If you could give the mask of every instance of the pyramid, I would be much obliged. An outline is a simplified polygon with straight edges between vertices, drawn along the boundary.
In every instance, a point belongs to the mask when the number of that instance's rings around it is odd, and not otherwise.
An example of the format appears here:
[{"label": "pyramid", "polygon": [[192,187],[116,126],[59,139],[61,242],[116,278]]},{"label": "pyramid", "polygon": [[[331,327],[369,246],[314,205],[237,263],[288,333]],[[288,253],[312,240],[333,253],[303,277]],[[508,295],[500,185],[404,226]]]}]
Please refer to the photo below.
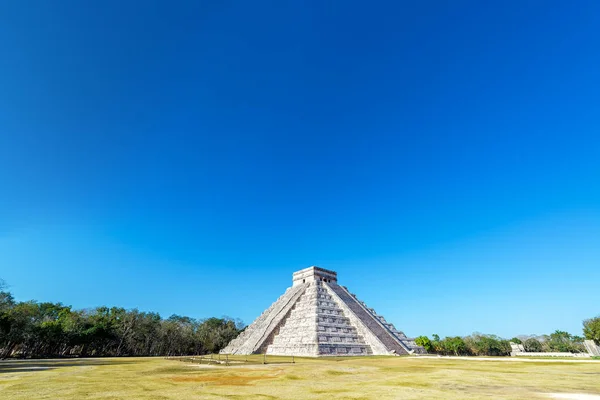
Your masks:
[{"label": "pyramid", "polygon": [[313,266],[293,273],[293,285],[236,338],[229,343],[220,353],[227,354],[259,354],[309,356],[402,355],[424,353],[425,350],[366,305],[349,292],[346,287],[338,285],[336,272]]}]

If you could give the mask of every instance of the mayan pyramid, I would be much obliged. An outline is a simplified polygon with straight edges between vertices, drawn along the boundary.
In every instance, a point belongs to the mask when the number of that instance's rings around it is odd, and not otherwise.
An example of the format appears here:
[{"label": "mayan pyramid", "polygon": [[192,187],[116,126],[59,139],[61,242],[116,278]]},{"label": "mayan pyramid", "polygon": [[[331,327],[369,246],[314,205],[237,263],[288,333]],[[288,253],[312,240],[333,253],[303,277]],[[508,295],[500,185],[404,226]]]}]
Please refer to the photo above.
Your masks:
[{"label": "mayan pyramid", "polygon": [[305,356],[402,355],[426,352],[423,348],[415,344],[414,340],[409,338],[349,292],[346,287],[338,285],[336,272],[316,267],[310,267],[293,273],[293,285],[222,351],[223,354],[260,354]]}]

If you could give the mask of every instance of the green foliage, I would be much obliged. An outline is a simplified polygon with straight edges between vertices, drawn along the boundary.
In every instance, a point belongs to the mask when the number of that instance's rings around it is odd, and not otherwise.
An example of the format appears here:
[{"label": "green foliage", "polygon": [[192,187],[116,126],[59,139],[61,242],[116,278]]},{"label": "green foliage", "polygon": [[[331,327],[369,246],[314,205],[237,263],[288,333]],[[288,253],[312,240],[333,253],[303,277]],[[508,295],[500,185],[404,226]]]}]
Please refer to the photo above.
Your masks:
[{"label": "green foliage", "polygon": [[229,318],[210,318],[206,320],[197,320],[187,317],[174,315],[165,320],[156,313],[149,313],[115,307],[101,307],[91,310],[75,310],[60,303],[15,302],[10,293],[0,291],[0,357],[14,356],[27,357],[102,356],[149,356],[202,354],[210,352],[217,352],[239,333],[239,324]]},{"label": "green foliage", "polygon": [[600,316],[589,319],[583,321],[583,332],[586,339],[590,340],[594,340],[596,344],[600,345]]},{"label": "green foliage", "polygon": [[526,339],[523,343],[524,348],[526,352],[542,352],[543,348],[542,343],[538,340],[534,338],[528,338],[530,339]]},{"label": "green foliage", "polygon": [[[521,343],[527,352],[584,352],[583,337],[572,335],[567,332],[557,330],[552,334],[541,337],[541,340],[533,337],[523,341],[515,337],[509,341],[501,338],[495,335],[487,335],[476,333],[470,336],[462,337],[447,337],[442,340],[438,335],[432,335],[434,339],[430,341],[431,348],[428,352],[444,355],[462,355],[485,356],[506,356],[510,355],[511,349],[510,342]],[[417,344],[425,343],[425,336],[419,338]]]},{"label": "green foliage", "polygon": [[514,338],[510,339],[510,342],[512,342],[516,344],[522,344],[522,343],[521,339],[520,339],[516,337],[512,337]]},{"label": "green foliage", "polygon": [[465,342],[462,338],[457,336],[458,337],[448,337],[443,340],[443,345],[447,354],[453,354],[457,356],[460,355],[468,355],[468,350]]},{"label": "green foliage", "polygon": [[434,340],[429,341],[430,351],[425,345],[429,339],[425,336],[421,336],[415,340],[417,344],[422,345],[429,352],[444,355],[453,355],[457,356],[462,355],[485,356],[505,356],[509,355],[511,350],[509,341],[500,338],[494,335],[475,334],[465,337],[447,337],[440,340],[438,335],[433,335]]},{"label": "green foliage", "polygon": [[[446,355],[469,355],[468,349],[464,341],[461,337],[447,337],[442,340],[440,340],[439,336],[434,334],[433,336],[434,340],[430,342],[430,349],[428,352],[436,353]],[[428,337],[421,337],[424,338]]]},{"label": "green foliage", "polygon": [[[549,350],[553,352],[580,352],[583,350],[581,344],[581,338],[577,337],[573,337],[570,333],[564,331],[556,330],[554,333],[550,334],[546,343]],[[577,338],[578,341],[574,340]]]},{"label": "green foliage", "polygon": [[509,341],[503,339],[497,336],[493,335],[474,334],[464,339],[468,347],[471,354],[481,356],[506,356],[510,354],[511,350]]},{"label": "green foliage", "polygon": [[[11,294],[7,292],[1,291],[5,286],[4,281],[0,280],[0,344],[4,338],[6,338],[10,331],[12,324],[12,317],[10,313],[10,309],[14,306],[14,299]],[[2,353],[0,349],[0,356]]]},{"label": "green foliage", "polygon": [[432,343],[428,337],[426,336],[420,336],[415,339],[415,343],[420,346],[421,346],[429,353],[433,352],[433,347]]}]

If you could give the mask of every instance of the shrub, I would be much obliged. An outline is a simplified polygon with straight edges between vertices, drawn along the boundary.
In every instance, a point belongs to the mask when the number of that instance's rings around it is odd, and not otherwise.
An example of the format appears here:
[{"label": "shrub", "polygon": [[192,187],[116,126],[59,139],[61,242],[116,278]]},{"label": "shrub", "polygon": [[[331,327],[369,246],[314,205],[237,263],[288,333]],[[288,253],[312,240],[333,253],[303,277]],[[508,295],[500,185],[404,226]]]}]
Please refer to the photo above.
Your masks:
[{"label": "shrub", "polygon": [[523,345],[526,352],[542,352],[543,348],[542,343],[538,340],[534,338],[529,338],[523,342]]}]

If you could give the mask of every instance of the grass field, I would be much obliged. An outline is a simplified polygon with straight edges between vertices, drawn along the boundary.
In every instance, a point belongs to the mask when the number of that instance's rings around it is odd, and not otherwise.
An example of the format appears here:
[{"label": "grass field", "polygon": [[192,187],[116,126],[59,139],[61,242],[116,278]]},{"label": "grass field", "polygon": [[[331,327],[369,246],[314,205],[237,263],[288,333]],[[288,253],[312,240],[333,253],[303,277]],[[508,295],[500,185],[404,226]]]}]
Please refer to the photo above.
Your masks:
[{"label": "grass field", "polygon": [[497,399],[517,399],[550,398],[547,393],[575,393],[600,395],[600,362],[554,362],[542,360],[500,360],[400,357],[297,359],[295,364],[289,363],[290,359],[269,358],[264,366],[260,357],[251,357],[249,365],[214,366],[155,358],[6,361],[0,362],[0,400],[28,399],[243,399],[247,398],[266,399],[470,399],[492,398]]}]

